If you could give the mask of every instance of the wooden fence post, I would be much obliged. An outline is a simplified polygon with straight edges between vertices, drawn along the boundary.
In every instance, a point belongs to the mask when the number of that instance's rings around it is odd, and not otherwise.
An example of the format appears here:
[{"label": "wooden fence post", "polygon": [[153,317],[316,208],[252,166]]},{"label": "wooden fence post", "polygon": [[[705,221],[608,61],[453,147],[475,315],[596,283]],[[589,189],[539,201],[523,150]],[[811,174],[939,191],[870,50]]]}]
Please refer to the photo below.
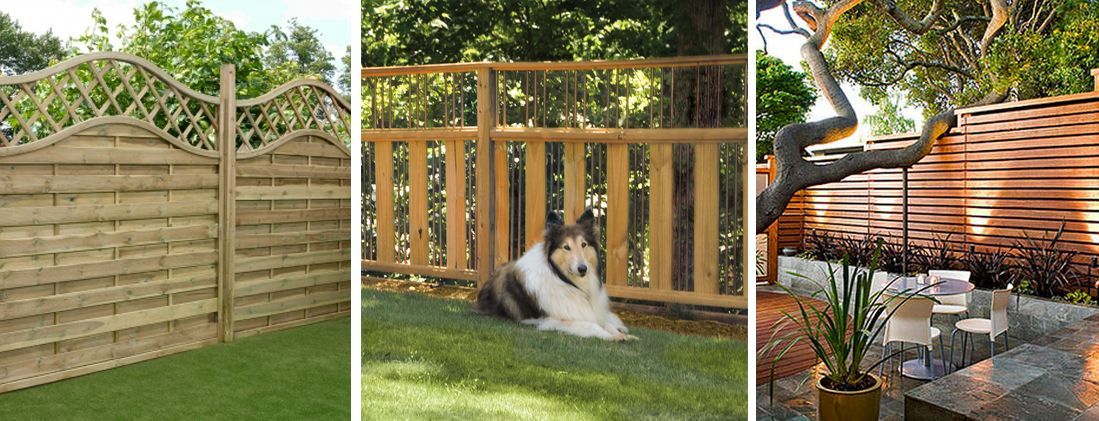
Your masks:
[{"label": "wooden fence post", "polygon": [[496,175],[493,170],[495,150],[491,134],[496,124],[497,91],[495,71],[487,66],[477,69],[477,106],[476,183],[476,239],[477,280],[478,286],[485,285],[494,269],[496,213],[494,194]]},{"label": "wooden fence post", "polygon": [[218,110],[217,144],[220,155],[219,176],[219,240],[218,285],[219,313],[218,321],[219,337],[222,342],[231,342],[233,338],[233,315],[234,301],[233,286],[235,278],[234,267],[235,241],[235,227],[236,173],[235,169],[236,153],[236,116],[235,69],[233,64],[223,64],[220,69],[220,102]]}]

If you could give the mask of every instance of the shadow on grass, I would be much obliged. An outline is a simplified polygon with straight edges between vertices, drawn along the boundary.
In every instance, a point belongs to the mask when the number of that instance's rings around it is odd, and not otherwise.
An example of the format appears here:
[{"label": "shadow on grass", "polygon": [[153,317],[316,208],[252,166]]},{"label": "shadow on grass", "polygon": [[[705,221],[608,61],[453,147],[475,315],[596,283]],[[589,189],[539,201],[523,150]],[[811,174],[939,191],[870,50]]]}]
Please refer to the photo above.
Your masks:
[{"label": "shadow on grass", "polygon": [[530,327],[475,314],[467,302],[431,298],[418,295],[363,290],[363,381],[364,419],[472,418],[489,419],[747,419],[747,349],[743,342],[634,329],[641,341],[620,343],[578,338],[554,332],[539,332]]}]

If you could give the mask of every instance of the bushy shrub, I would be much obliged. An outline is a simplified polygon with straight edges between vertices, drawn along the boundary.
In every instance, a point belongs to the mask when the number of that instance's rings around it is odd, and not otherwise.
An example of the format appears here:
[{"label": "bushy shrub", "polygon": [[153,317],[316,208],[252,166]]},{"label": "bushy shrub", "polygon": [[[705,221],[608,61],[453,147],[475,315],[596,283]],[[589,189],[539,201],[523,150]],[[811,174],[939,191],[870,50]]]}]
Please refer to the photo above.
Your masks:
[{"label": "bushy shrub", "polygon": [[1015,259],[1014,273],[1016,279],[1027,281],[1036,295],[1048,298],[1052,298],[1058,295],[1071,286],[1078,285],[1079,275],[1073,265],[1073,260],[1079,252],[1066,250],[1059,244],[1065,227],[1063,222],[1061,226],[1051,238],[1033,238],[1027,232],[1023,231],[1024,239],[1016,240],[1013,252]]},{"label": "bushy shrub", "polygon": [[985,252],[976,252],[972,246],[969,253],[963,259],[964,267],[971,273],[970,281],[979,287],[992,289],[1004,287],[1013,280],[1014,272],[1010,263],[1011,255],[1010,250],[999,247]]}]

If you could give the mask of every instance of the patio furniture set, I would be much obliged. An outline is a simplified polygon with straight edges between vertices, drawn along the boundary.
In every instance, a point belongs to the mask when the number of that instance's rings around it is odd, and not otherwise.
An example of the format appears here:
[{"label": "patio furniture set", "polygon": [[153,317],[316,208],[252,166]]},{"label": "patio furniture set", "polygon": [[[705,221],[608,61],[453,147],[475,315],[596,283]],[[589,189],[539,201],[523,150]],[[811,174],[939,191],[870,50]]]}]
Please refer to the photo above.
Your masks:
[{"label": "patio furniture set", "polygon": [[[890,302],[888,312],[892,314],[883,331],[884,354],[888,356],[892,347],[899,343],[901,348],[895,355],[903,355],[906,344],[918,345],[920,352],[918,358],[905,361],[900,364],[902,374],[907,377],[920,380],[933,380],[954,371],[958,367],[964,367],[967,354],[972,361],[972,352],[967,352],[967,346],[972,350],[975,346],[975,334],[989,337],[990,357],[995,355],[995,340],[1002,333],[1007,350],[1007,307],[1012,285],[1008,285],[1006,289],[994,290],[990,318],[970,318],[968,312],[968,293],[976,287],[969,281],[970,273],[966,271],[944,270],[930,270],[927,275],[891,278],[889,274],[884,272],[876,273],[873,280],[874,291],[884,290],[889,295],[917,292],[919,294],[907,300],[895,300]],[[948,357],[941,330],[930,323],[935,315],[958,317],[951,335]],[[955,365],[954,361],[955,341],[961,333],[961,364]],[[940,359],[932,355],[937,341]],[[886,363],[879,366],[879,375],[883,374]],[[892,356],[889,360],[892,369]]]}]

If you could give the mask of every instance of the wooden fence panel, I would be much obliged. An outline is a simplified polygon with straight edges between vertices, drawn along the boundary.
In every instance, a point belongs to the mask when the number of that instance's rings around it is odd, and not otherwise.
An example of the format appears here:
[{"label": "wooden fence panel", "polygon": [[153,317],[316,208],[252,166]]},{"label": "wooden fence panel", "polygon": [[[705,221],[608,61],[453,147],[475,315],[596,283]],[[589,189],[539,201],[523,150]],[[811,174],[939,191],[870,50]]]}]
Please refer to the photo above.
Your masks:
[{"label": "wooden fence panel", "polygon": [[[743,127],[697,128],[677,118],[667,97],[677,90],[696,90],[695,95],[729,96],[731,106],[720,108],[720,122],[739,121],[745,58],[740,56],[618,62],[442,65],[363,69],[365,127],[361,134],[375,160],[362,164],[376,174],[367,177],[366,209],[378,224],[377,232],[364,235],[364,252],[375,242],[379,251],[389,217],[381,215],[381,208],[393,208],[379,192],[405,188],[398,178],[394,187],[380,172],[391,173],[386,141],[428,142],[428,165],[438,152],[431,142],[446,142],[446,215],[440,214],[442,196],[430,195],[405,209],[398,203],[393,216],[399,240],[404,225],[424,218],[419,214],[427,209],[433,230],[445,219],[447,240],[431,239],[430,245],[446,244],[447,260],[407,264],[403,258],[386,259],[378,252],[363,253],[363,271],[398,276],[418,276],[484,282],[496,267],[506,264],[542,239],[547,212],[560,212],[571,223],[589,206],[596,212],[606,248],[603,272],[611,297],[723,307],[746,307],[746,242],[743,231],[747,168],[744,157],[747,130]],[[413,115],[395,110],[388,96],[414,84],[421,84],[426,80],[452,80],[476,86],[476,99],[468,89],[428,96],[412,92],[406,101],[423,105],[423,112]],[[466,162],[477,181],[466,194],[476,197],[477,209],[453,209],[462,204],[450,182],[460,170],[450,155],[456,144],[476,139],[476,158]],[[687,224],[675,224],[675,202],[682,194],[703,196]],[[697,71],[721,74],[717,84],[674,84],[666,77],[671,71],[688,76]],[[574,95],[556,93],[546,72],[567,71],[576,82]],[[695,175],[677,176],[675,145],[688,145],[695,152],[681,158],[698,167]],[[471,244],[469,251],[452,245],[461,242],[460,215],[476,214],[476,226],[465,233]],[[452,262],[475,249],[477,265],[467,269]],[[410,183],[414,200],[421,187]],[[676,264],[686,268],[682,274],[672,273]],[[398,157],[396,177],[404,176]],[[411,163],[408,173],[419,170],[419,163]],[[414,150],[408,155],[414,159],[423,152]],[[620,85],[627,80],[641,88]]]},{"label": "wooden fence panel", "polygon": [[[197,347],[217,341],[217,185],[218,159],[210,154],[197,154],[174,138],[160,136],[146,124],[106,120],[23,155],[15,148],[1,152],[0,168],[11,183],[0,187],[0,207],[8,217],[0,228],[0,359],[0,392],[62,379],[113,366],[122,361],[135,362]],[[57,151],[87,151],[100,156],[129,156],[123,164],[40,163]],[[43,184],[28,192],[24,180]]]},{"label": "wooden fence panel", "polygon": [[[348,315],[350,307],[350,170],[350,157],[345,147],[329,136],[302,135],[259,154],[253,152],[237,162],[237,232],[235,300],[235,332],[239,336]],[[279,211],[293,212],[293,217],[276,220],[255,219],[251,217]]]}]

